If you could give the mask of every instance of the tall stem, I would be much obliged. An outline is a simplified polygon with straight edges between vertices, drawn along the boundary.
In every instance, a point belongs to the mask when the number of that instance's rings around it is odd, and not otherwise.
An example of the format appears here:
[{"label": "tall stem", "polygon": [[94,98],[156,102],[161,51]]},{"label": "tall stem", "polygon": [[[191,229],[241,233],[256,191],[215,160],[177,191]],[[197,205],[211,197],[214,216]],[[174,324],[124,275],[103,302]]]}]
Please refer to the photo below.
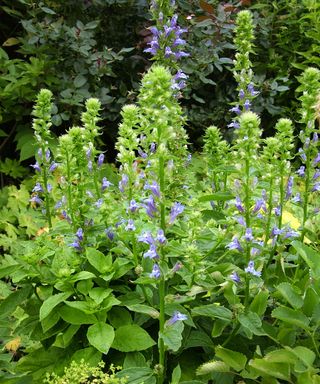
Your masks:
[{"label": "tall stem", "polygon": [[73,209],[72,200],[71,179],[71,174],[70,163],[69,154],[70,153],[66,152],[66,163],[67,171],[68,187],[67,192],[68,190],[68,205],[69,211],[71,218],[72,223],[71,223],[74,230],[75,230],[75,226]]},{"label": "tall stem", "polygon": [[[50,205],[50,197],[49,195],[47,183],[48,183],[48,177],[47,173],[48,167],[47,161],[45,160],[42,168],[42,172],[44,189],[45,200],[46,208],[46,214],[48,221],[48,225],[50,229],[52,226],[51,214]],[[46,150],[45,151],[45,146],[42,146],[42,152],[43,156],[45,156]]]},{"label": "tall stem", "polygon": [[305,170],[306,175],[305,188],[304,192],[303,207],[303,214],[302,227],[301,238],[301,242],[303,242],[306,230],[305,225],[308,215],[308,197],[310,185],[310,150],[309,150],[307,151],[306,152],[306,172]]}]

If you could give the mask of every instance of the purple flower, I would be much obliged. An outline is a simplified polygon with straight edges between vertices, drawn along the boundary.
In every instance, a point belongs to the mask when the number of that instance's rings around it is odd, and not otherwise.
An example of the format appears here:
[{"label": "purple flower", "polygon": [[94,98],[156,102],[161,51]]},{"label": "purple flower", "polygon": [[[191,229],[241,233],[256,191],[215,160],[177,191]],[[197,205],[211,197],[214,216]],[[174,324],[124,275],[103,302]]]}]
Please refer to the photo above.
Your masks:
[{"label": "purple flower", "polygon": [[178,321],[183,321],[188,319],[188,316],[179,312],[180,311],[175,311],[173,315],[167,322],[167,326],[170,326],[174,324]]},{"label": "purple flower", "polygon": [[47,161],[48,162],[49,162],[51,157],[51,153],[49,149],[47,149],[46,152],[45,156]]},{"label": "purple flower", "polygon": [[257,91],[255,91],[254,86],[252,83],[250,83],[247,88],[248,91],[252,97],[256,96],[260,93]]},{"label": "purple flower", "polygon": [[150,151],[151,153],[155,153],[156,149],[156,143],[152,142],[150,146]]},{"label": "purple flower", "polygon": [[159,253],[158,255],[156,247],[153,243],[151,246],[150,244],[150,247],[148,251],[144,252],[143,257],[146,258],[155,259],[159,259]]},{"label": "purple flower", "polygon": [[135,228],[134,221],[131,219],[129,219],[127,224],[125,228],[126,231],[135,231],[136,227]]},{"label": "purple flower", "polygon": [[236,273],[235,271],[231,273],[229,277],[230,277],[230,279],[237,283],[239,283],[241,280],[237,272]]},{"label": "purple flower", "polygon": [[39,158],[42,159],[42,150],[40,147],[37,152]]},{"label": "purple flower", "polygon": [[279,217],[281,214],[281,208],[279,204],[278,206],[274,208],[274,212],[277,217]]},{"label": "purple flower", "polygon": [[242,204],[242,202],[239,196],[237,196],[236,199],[235,206],[241,214],[242,213],[244,212],[244,208]]},{"label": "purple flower", "polygon": [[180,270],[183,266],[184,265],[180,262],[176,262],[172,269],[172,272],[175,273]]},{"label": "purple flower", "polygon": [[237,237],[234,237],[232,241],[228,244],[225,246],[230,250],[237,250],[241,252],[243,251],[243,248],[242,248],[240,243]]},{"label": "purple flower", "polygon": [[43,204],[43,200],[39,198],[40,197],[36,194],[28,201],[33,202],[37,204],[41,205]]},{"label": "purple flower", "polygon": [[161,275],[161,273],[159,265],[155,263],[153,266],[152,272],[149,274],[150,278],[152,278],[159,279]]},{"label": "purple flower", "polygon": [[78,251],[81,251],[82,249],[81,245],[80,245],[79,241],[76,240],[72,243],[68,244],[69,246],[74,248]]},{"label": "purple flower", "polygon": [[240,89],[239,93],[239,97],[241,100],[244,99],[245,95],[245,93],[243,89]]},{"label": "purple flower", "polygon": [[272,237],[274,237],[282,234],[284,231],[283,229],[280,229],[276,226],[275,225],[272,229],[271,234]]},{"label": "purple flower", "polygon": [[57,209],[61,208],[66,202],[66,198],[64,195],[56,204],[54,208]]},{"label": "purple flower", "polygon": [[41,172],[41,169],[38,162],[34,163],[36,164],[30,165],[33,169],[34,168],[35,171]]},{"label": "purple flower", "polygon": [[175,52],[174,55],[177,60],[178,60],[183,57],[189,57],[190,55],[189,53],[182,51],[178,51],[180,52]]},{"label": "purple flower", "polygon": [[285,229],[284,239],[287,239],[300,237],[300,234],[292,229],[293,228],[288,227],[286,228]]},{"label": "purple flower", "polygon": [[87,190],[86,189],[86,193],[89,198],[93,199],[94,197],[93,193],[91,191]]},{"label": "purple flower", "polygon": [[81,228],[79,228],[76,233],[76,237],[77,237],[79,241],[83,241],[83,235],[84,237],[83,229]]},{"label": "purple flower", "polygon": [[33,188],[32,192],[37,192],[37,193],[41,192],[45,192],[44,191],[40,183],[36,183],[35,187]]},{"label": "purple flower", "polygon": [[144,187],[145,190],[151,190],[151,192],[152,192],[154,196],[159,197],[160,197],[160,188],[157,182],[155,181],[154,180],[150,186],[147,181]]},{"label": "purple flower", "polygon": [[298,152],[302,160],[302,161],[306,162],[307,158],[305,153],[303,149],[301,148],[299,148]]},{"label": "purple flower", "polygon": [[123,174],[121,179],[119,183],[119,189],[123,194],[124,190],[124,189],[128,183],[129,179],[129,177],[125,174]]},{"label": "purple flower", "polygon": [[58,167],[58,164],[54,162],[52,162],[49,168],[49,171],[52,172]]},{"label": "purple flower", "polygon": [[87,160],[91,160],[90,159],[92,152],[91,148],[89,148],[88,150],[87,148],[86,155]]},{"label": "purple flower", "polygon": [[320,170],[318,169],[317,169],[314,174],[313,179],[314,180],[318,179],[320,176]]},{"label": "purple flower", "polygon": [[173,53],[170,47],[165,47],[165,57],[168,58],[173,54]]},{"label": "purple flower", "polygon": [[150,231],[147,231],[138,236],[138,242],[142,242],[147,244],[150,245],[154,245],[155,243],[155,241]]},{"label": "purple flower", "polygon": [[244,107],[247,112],[249,110],[251,106],[251,103],[247,98],[244,104]]},{"label": "purple flower", "polygon": [[98,209],[101,208],[101,207],[103,203],[103,199],[101,198],[97,200],[94,204],[94,206],[98,208]]},{"label": "purple flower", "polygon": [[252,229],[250,228],[246,228],[245,235],[244,234],[244,239],[248,242],[253,241],[254,239],[253,235],[252,234]]},{"label": "purple flower", "polygon": [[315,183],[312,189],[312,192],[316,192],[315,191],[319,192],[320,190],[320,182],[316,182],[318,183]]},{"label": "purple flower", "polygon": [[129,204],[129,209],[132,213],[136,212],[139,208],[139,204],[133,199],[132,199]]},{"label": "purple flower", "polygon": [[305,166],[300,166],[300,168],[295,172],[299,175],[297,176],[304,177],[305,175]]},{"label": "purple flower", "polygon": [[242,114],[241,113],[241,109],[240,111],[239,105],[237,105],[233,107],[229,110],[232,112],[236,113],[238,115]]},{"label": "purple flower", "polygon": [[237,129],[240,128],[240,124],[238,122],[234,121],[227,125],[229,128],[233,128]]},{"label": "purple flower", "polygon": [[47,189],[48,193],[51,193],[53,187],[52,186],[50,183],[47,183]]},{"label": "purple flower", "polygon": [[91,160],[89,160],[88,163],[87,167],[88,167],[89,172],[92,172],[93,168],[93,164]]},{"label": "purple flower", "polygon": [[319,152],[313,161],[313,166],[315,166],[319,164],[320,160],[320,152]]},{"label": "purple flower", "polygon": [[254,265],[254,261],[249,261],[248,265],[249,266],[245,268],[245,272],[248,273],[252,274],[252,275],[260,277],[261,276],[261,272],[256,270],[255,271]]},{"label": "purple flower", "polygon": [[140,156],[141,157],[144,159],[146,159],[148,157],[147,153],[143,152],[141,148],[139,146],[138,151],[138,153]]},{"label": "purple flower", "polygon": [[290,176],[288,180],[286,191],[286,200],[287,200],[291,197],[292,193],[293,181],[293,176]]},{"label": "purple flower", "polygon": [[70,224],[72,221],[70,217],[64,209],[61,213],[62,217],[66,219]]},{"label": "purple flower", "polygon": [[318,134],[315,132],[313,135],[313,139],[312,139],[314,143],[317,143],[318,141]]},{"label": "purple flower", "polygon": [[254,205],[253,212],[254,214],[261,210],[261,209],[265,212],[267,211],[265,201],[264,199],[258,199],[257,201],[256,199],[255,207]]},{"label": "purple flower", "polygon": [[241,226],[246,226],[246,224],[243,216],[237,216],[235,219],[237,220],[238,224],[243,225]]},{"label": "purple flower", "polygon": [[157,210],[153,196],[151,194],[151,196],[144,200],[144,201],[146,204],[144,206],[149,217],[153,218],[155,213],[157,212]]},{"label": "purple flower", "polygon": [[292,198],[292,202],[296,203],[300,203],[302,201],[301,198],[301,197],[300,193],[296,193],[296,195]]},{"label": "purple flower", "polygon": [[173,79],[177,81],[177,80],[181,80],[181,79],[185,80],[188,79],[188,76],[183,72],[179,69],[175,75],[174,75]]},{"label": "purple flower", "polygon": [[170,214],[170,218],[169,223],[172,224],[178,215],[180,215],[184,210],[185,206],[179,202],[175,202],[171,208]]},{"label": "purple flower", "polygon": [[106,177],[103,177],[102,182],[102,191],[103,191],[109,187],[113,185],[110,181],[108,181]]},{"label": "purple flower", "polygon": [[156,239],[161,245],[165,244],[167,240],[164,234],[164,231],[161,229],[159,229],[157,234]]},{"label": "purple flower", "polygon": [[98,162],[97,163],[98,167],[101,167],[104,161],[105,157],[103,153],[101,153],[98,158]]},{"label": "purple flower", "polygon": [[111,227],[107,227],[109,228],[105,229],[105,232],[110,241],[112,241],[113,240],[115,236],[114,232],[113,232]]}]

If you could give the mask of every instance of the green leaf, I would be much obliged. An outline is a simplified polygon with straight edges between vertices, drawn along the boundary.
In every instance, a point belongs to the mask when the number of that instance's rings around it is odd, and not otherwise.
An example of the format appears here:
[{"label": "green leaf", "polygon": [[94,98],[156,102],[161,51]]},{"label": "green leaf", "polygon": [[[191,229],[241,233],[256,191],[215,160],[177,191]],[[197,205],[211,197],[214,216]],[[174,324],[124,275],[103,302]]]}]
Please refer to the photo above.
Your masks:
[{"label": "green leaf", "polygon": [[309,323],[309,319],[302,313],[287,307],[282,306],[277,308],[272,311],[272,317],[276,318],[285,322],[302,328],[306,330],[308,329]]},{"label": "green leaf", "polygon": [[174,369],[172,373],[172,377],[171,382],[170,384],[179,384],[181,376],[181,369],[179,363]]},{"label": "green leaf", "polygon": [[75,308],[72,308],[66,305],[65,305],[59,309],[60,317],[61,315],[62,319],[68,323],[76,325],[87,324],[93,324],[97,322],[97,321],[96,317],[92,314],[87,314],[80,310]]},{"label": "green leaf", "polygon": [[41,321],[41,325],[44,333],[48,331],[50,329],[59,321],[60,317],[60,315],[58,311],[54,311],[51,315],[46,317],[42,320]]},{"label": "green leaf", "polygon": [[254,298],[249,307],[250,311],[253,312],[257,313],[258,316],[263,316],[267,307],[267,303],[269,296],[269,292],[266,290],[261,290]]},{"label": "green leaf", "polygon": [[124,361],[123,366],[124,369],[128,368],[137,367],[144,367],[148,366],[148,365],[144,356],[141,352],[130,352],[126,353]]},{"label": "green leaf", "polygon": [[62,302],[68,298],[72,293],[73,292],[62,292],[64,293],[59,293],[52,296],[45,300],[40,308],[39,318],[40,320],[41,321],[48,316],[55,307]]},{"label": "green leaf", "polygon": [[298,290],[297,288],[292,286],[290,283],[284,282],[275,287],[277,288],[277,289],[284,298],[290,305],[296,309],[300,309],[303,305],[303,300],[301,296],[299,295]]},{"label": "green leaf", "polygon": [[291,382],[290,373],[290,368],[289,364],[283,363],[281,363],[269,362],[264,359],[254,359],[249,362],[249,365],[260,373],[261,376],[265,377],[269,377],[269,376],[277,378],[283,380]]},{"label": "green leaf", "polygon": [[308,287],[304,296],[304,300],[303,311],[306,316],[310,317],[313,315],[314,311],[314,310],[319,303],[320,301],[319,296],[312,287]]},{"label": "green leaf", "polygon": [[115,330],[115,339],[111,347],[122,352],[129,352],[145,350],[156,344],[154,341],[144,329],[135,324],[128,325],[122,326]]},{"label": "green leaf", "polygon": [[264,332],[261,328],[262,324],[261,320],[257,313],[249,311],[246,313],[241,313],[238,318],[239,322],[244,327],[247,334],[250,339],[252,336],[252,334],[258,335],[262,335],[265,333]]},{"label": "green leaf", "polygon": [[202,375],[206,375],[210,374],[214,372],[230,372],[230,368],[226,363],[222,361],[221,361],[214,360],[210,361],[201,365],[196,371],[196,375],[198,376]]},{"label": "green leaf", "polygon": [[130,313],[124,308],[118,307],[113,307],[108,314],[108,319],[110,323],[114,328],[118,328],[125,325],[130,325],[132,322],[132,318]]},{"label": "green leaf", "polygon": [[106,324],[102,322],[99,322],[90,326],[88,329],[87,333],[87,337],[91,345],[95,347],[96,349],[105,354],[107,354],[113,342],[115,335],[115,333],[113,327],[108,324]]},{"label": "green leaf", "polygon": [[86,252],[86,256],[89,262],[100,274],[104,274],[112,270],[112,256],[110,255],[106,256],[101,252],[97,250],[94,248],[87,248]]},{"label": "green leaf", "polygon": [[73,83],[76,88],[81,88],[87,81],[86,77],[84,77],[84,76],[80,74],[76,76]]},{"label": "green leaf", "polygon": [[159,318],[159,312],[155,309],[152,307],[142,304],[134,304],[136,305],[127,306],[127,307],[130,311],[135,312],[146,314],[155,319]]},{"label": "green leaf", "polygon": [[162,336],[165,346],[170,350],[174,352],[179,351],[177,350],[181,347],[182,339],[182,334],[184,327],[184,323],[181,321],[177,321],[177,322],[171,325],[166,326],[164,330],[160,335]]},{"label": "green leaf", "polygon": [[83,349],[78,350],[72,355],[71,360],[76,362],[79,363],[83,360],[88,364],[91,366],[97,366],[98,364],[101,360],[101,353],[96,349],[92,347],[88,347]]},{"label": "green leaf", "polygon": [[70,325],[67,329],[57,335],[56,339],[53,345],[54,346],[61,348],[65,348],[70,344],[72,340],[74,335],[76,334],[80,327],[80,325]]},{"label": "green leaf", "polygon": [[102,287],[95,287],[90,290],[89,293],[90,298],[92,298],[98,305],[102,303],[104,299],[108,297],[112,292],[112,289],[108,288],[107,289]]},{"label": "green leaf", "polygon": [[231,200],[235,198],[235,196],[229,192],[217,192],[209,195],[201,196],[199,199],[200,202],[213,201],[226,201]]},{"label": "green leaf", "polygon": [[125,382],[128,384],[156,384],[156,377],[154,376],[154,372],[152,369],[145,367],[133,367],[135,368],[130,368],[124,369],[116,374],[117,379],[118,378],[126,378],[127,376],[128,381]]},{"label": "green leaf", "polygon": [[205,316],[213,318],[216,318],[227,321],[231,321],[232,317],[232,312],[228,309],[224,307],[217,304],[208,304],[208,305],[196,307],[191,310],[193,316]]},{"label": "green leaf", "polygon": [[56,13],[55,11],[47,7],[42,6],[41,8],[44,12],[48,14],[55,15]]},{"label": "green leaf", "polygon": [[32,291],[32,285],[30,284],[18,289],[12,293],[3,300],[0,305],[0,318],[2,318],[8,315],[9,315],[16,310],[19,305],[21,304],[28,298]]},{"label": "green leaf", "polygon": [[293,240],[292,245],[300,256],[301,256],[311,270],[312,277],[316,279],[320,279],[320,264],[319,262],[320,254],[305,244],[302,243],[298,241],[294,241]]},{"label": "green leaf", "polygon": [[215,349],[215,353],[217,357],[218,357],[225,363],[232,368],[237,371],[240,371],[244,369],[247,361],[247,359],[245,355],[239,352],[236,352],[219,346]]}]

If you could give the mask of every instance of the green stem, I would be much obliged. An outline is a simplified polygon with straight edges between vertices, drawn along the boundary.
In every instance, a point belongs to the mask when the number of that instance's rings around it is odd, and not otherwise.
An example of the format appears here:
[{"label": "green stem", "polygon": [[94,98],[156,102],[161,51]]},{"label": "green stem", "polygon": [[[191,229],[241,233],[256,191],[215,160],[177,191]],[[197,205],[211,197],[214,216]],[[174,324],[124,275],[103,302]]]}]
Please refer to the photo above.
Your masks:
[{"label": "green stem", "polygon": [[307,220],[308,216],[308,199],[310,184],[310,150],[308,150],[306,154],[307,159],[306,162],[306,175],[305,186],[303,204],[303,218],[302,223],[301,242],[303,242],[306,231],[305,224]]},{"label": "green stem", "polygon": [[43,178],[44,191],[46,208],[46,215],[48,220],[48,224],[49,228],[52,228],[51,212],[50,207],[50,197],[47,186],[48,180],[48,176],[47,172],[49,164],[48,165],[46,159],[45,161],[45,156],[46,150],[45,146],[42,146],[42,152],[44,159],[44,163],[42,168],[43,170],[42,174]]},{"label": "green stem", "polygon": [[266,228],[265,232],[265,236],[264,247],[266,247],[269,240],[270,234],[270,228],[272,213],[272,208],[273,190],[273,179],[271,176],[269,183],[269,190],[270,192],[268,202],[268,214]]},{"label": "green stem", "polygon": [[71,180],[71,174],[70,163],[69,154],[70,153],[66,152],[66,164],[67,170],[68,186],[67,190],[68,194],[68,206],[71,219],[72,223],[72,226],[74,231],[76,230],[75,226],[73,209],[72,200]]}]

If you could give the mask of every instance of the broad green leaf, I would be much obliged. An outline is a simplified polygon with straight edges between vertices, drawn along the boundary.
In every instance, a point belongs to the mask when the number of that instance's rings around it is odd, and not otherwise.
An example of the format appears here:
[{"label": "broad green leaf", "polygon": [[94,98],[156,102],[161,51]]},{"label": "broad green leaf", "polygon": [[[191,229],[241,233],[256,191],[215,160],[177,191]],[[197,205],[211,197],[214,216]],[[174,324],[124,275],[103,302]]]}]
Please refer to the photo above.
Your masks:
[{"label": "broad green leaf", "polygon": [[131,324],[132,322],[132,318],[130,312],[125,309],[126,308],[117,307],[113,307],[108,314],[108,319],[110,323],[114,328],[118,328],[122,326]]},{"label": "broad green leaf", "polygon": [[108,324],[106,324],[102,322],[99,322],[90,326],[88,329],[87,333],[87,337],[91,345],[95,347],[96,349],[105,354],[107,354],[111,346],[115,336],[115,333],[113,327]]},{"label": "broad green leaf", "polygon": [[115,330],[115,339],[111,347],[122,352],[129,352],[145,350],[156,344],[154,341],[144,329],[139,326],[135,324],[131,324],[129,325],[122,326]]},{"label": "broad green leaf", "polygon": [[96,309],[91,307],[86,301],[64,301],[65,304],[70,307],[81,311],[85,313],[86,314],[92,314],[96,312]]},{"label": "broad green leaf", "polygon": [[148,366],[148,364],[144,356],[141,352],[130,352],[126,353],[124,361],[123,366],[124,369],[128,368],[137,367],[144,367]]},{"label": "broad green leaf", "polygon": [[95,287],[95,288],[90,289],[89,294],[90,298],[92,298],[97,304],[101,304],[105,298],[106,298],[112,293],[112,289],[108,288],[99,287]]},{"label": "broad green leaf", "polygon": [[249,307],[249,308],[251,312],[255,312],[258,316],[263,316],[267,307],[267,303],[269,296],[269,292],[266,290],[261,290],[254,298]]},{"label": "broad green leaf", "polygon": [[272,311],[272,317],[276,318],[290,324],[300,327],[304,329],[308,329],[309,323],[309,319],[302,313],[298,311],[294,310],[290,308],[281,306],[277,308]]},{"label": "broad green leaf", "polygon": [[52,296],[45,300],[40,308],[40,312],[39,315],[40,321],[47,317],[56,306],[68,298],[72,293],[73,292],[62,292],[64,293],[59,293]]},{"label": "broad green leaf", "polygon": [[30,284],[18,289],[12,293],[3,300],[0,305],[0,318],[4,317],[10,314],[17,309],[17,307],[25,301],[31,293],[32,291],[32,285]]},{"label": "broad green leaf", "polygon": [[184,327],[184,323],[181,321],[177,321],[177,322],[171,325],[166,326],[163,332],[161,335],[163,339],[165,346],[170,350],[174,352],[179,351],[177,350],[181,347],[182,339],[182,334]]},{"label": "broad green leaf", "polygon": [[201,365],[196,371],[196,375],[198,376],[203,375],[207,375],[212,373],[213,372],[230,372],[230,368],[226,363],[222,361],[221,361],[214,360],[210,361]]},{"label": "broad green leaf", "polygon": [[298,360],[297,359],[293,352],[289,349],[290,350],[284,349],[278,349],[268,353],[264,358],[266,361],[278,363],[283,363],[294,364]]},{"label": "broad green leaf", "polygon": [[51,316],[47,316],[42,320],[41,321],[41,325],[44,333],[45,333],[50,329],[59,321],[60,317],[60,315],[58,311],[54,311],[49,315]]},{"label": "broad green leaf", "polygon": [[183,345],[184,349],[192,348],[197,347],[205,347],[214,348],[214,344],[211,338],[204,331],[192,330],[190,334],[186,340],[185,340]]},{"label": "broad green leaf", "polygon": [[265,332],[261,329],[262,323],[260,317],[254,312],[248,311],[247,313],[243,313],[239,315],[238,319],[241,325],[244,327],[247,334],[250,339],[253,335],[251,334],[259,335],[263,335],[264,333]]},{"label": "broad green leaf", "polygon": [[297,291],[298,291],[296,287],[293,287],[290,283],[284,282],[275,287],[277,288],[277,289],[284,298],[290,305],[296,309],[297,309],[301,308],[303,304],[303,300],[302,298]]},{"label": "broad green leaf", "polygon": [[290,365],[285,363],[278,363],[266,361],[265,359],[255,359],[250,361],[249,360],[249,365],[259,372],[261,376],[265,377],[269,377],[269,376],[277,378],[283,380],[291,382],[290,373]]},{"label": "broad green leaf", "polygon": [[209,304],[207,305],[193,308],[191,312],[193,316],[205,316],[213,318],[216,318],[227,321],[231,321],[232,317],[232,312],[228,309],[224,307],[217,304]]},{"label": "broad green leaf", "polygon": [[143,367],[134,367],[132,368],[124,369],[116,374],[116,377],[120,378],[124,378],[127,377],[128,381],[125,382],[128,384],[156,384],[156,377],[154,376],[154,372],[151,368]]},{"label": "broad green leaf", "polygon": [[288,349],[294,353],[296,357],[302,361],[307,367],[311,368],[313,364],[316,357],[315,353],[311,350],[308,348],[302,346],[298,346],[294,348],[284,347],[287,349]]},{"label": "broad green leaf", "polygon": [[99,352],[96,348],[90,347],[89,347],[82,349],[78,350],[72,355],[71,360],[76,362],[79,363],[83,360],[88,364],[91,366],[97,366],[98,364],[101,360],[101,352]]},{"label": "broad green leaf", "polygon": [[234,351],[218,346],[215,350],[215,355],[218,357],[225,363],[232,368],[237,371],[240,371],[244,369],[247,361],[247,359],[245,355],[239,352]]},{"label": "broad green leaf", "polygon": [[80,74],[76,76],[73,82],[75,87],[77,88],[81,88],[87,81],[86,77],[84,77],[84,76]]},{"label": "broad green leaf", "polygon": [[72,308],[66,305],[65,305],[59,309],[60,317],[61,315],[62,319],[68,323],[76,325],[87,324],[93,324],[97,322],[97,321],[96,317],[92,314],[87,314],[80,310],[75,308]]},{"label": "broad green leaf", "polygon": [[200,202],[213,201],[226,201],[231,200],[235,198],[235,196],[229,192],[218,192],[208,195],[201,196],[199,199]]},{"label": "broad green leaf", "polygon": [[320,254],[305,244],[302,243],[298,241],[293,241],[292,244],[294,248],[295,248],[297,252],[303,259],[311,270],[312,277],[316,279],[320,279],[320,264],[319,262]]},{"label": "broad green leaf", "polygon": [[56,339],[53,345],[54,346],[61,348],[65,348],[70,344],[72,340],[74,335],[76,334],[80,327],[80,325],[70,325],[67,329],[57,335]]},{"label": "broad green leaf", "polygon": [[171,382],[170,384],[179,384],[181,376],[181,369],[179,363],[174,369],[172,373],[172,377]]},{"label": "broad green leaf", "polygon": [[16,38],[15,37],[11,37],[7,39],[2,45],[3,46],[11,46],[19,44],[20,41]]},{"label": "broad green leaf", "polygon": [[100,274],[104,274],[110,271],[111,271],[112,265],[112,256],[110,255],[107,256],[102,253],[94,248],[87,248],[86,252],[86,256],[89,262]]},{"label": "broad green leaf", "polygon": [[320,300],[319,296],[312,287],[308,287],[305,294],[304,298],[303,311],[306,316],[310,317],[312,316],[317,305],[319,304]]},{"label": "broad green leaf", "polygon": [[155,319],[159,318],[159,312],[155,309],[152,307],[142,304],[134,304],[136,305],[127,306],[127,307],[130,311],[135,312],[146,314]]}]

